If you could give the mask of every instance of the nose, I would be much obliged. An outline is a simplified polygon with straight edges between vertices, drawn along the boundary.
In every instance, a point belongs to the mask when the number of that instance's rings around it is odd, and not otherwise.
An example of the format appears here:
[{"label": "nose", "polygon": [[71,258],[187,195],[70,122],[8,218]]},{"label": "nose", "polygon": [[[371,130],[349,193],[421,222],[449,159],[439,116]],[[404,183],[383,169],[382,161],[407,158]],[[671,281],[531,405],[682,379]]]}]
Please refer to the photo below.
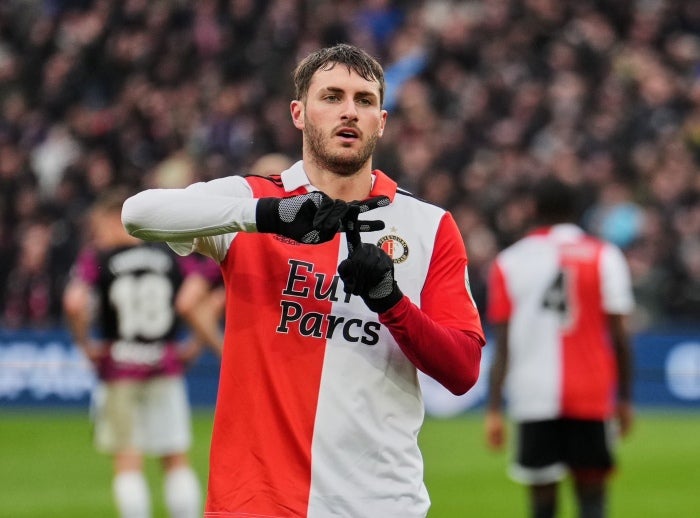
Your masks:
[{"label": "nose", "polygon": [[343,103],[341,117],[344,121],[351,120],[357,120],[358,116],[357,107],[355,103],[354,99],[348,99]]}]

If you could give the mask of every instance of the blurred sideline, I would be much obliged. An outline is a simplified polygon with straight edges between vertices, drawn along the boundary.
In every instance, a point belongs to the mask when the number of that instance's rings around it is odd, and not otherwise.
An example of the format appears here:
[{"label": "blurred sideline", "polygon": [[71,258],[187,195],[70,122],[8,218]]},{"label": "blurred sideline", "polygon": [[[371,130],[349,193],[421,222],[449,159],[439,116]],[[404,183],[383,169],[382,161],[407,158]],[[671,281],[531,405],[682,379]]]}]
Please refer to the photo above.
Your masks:
[{"label": "blurred sideline", "polygon": [[[47,331],[9,331],[0,329],[0,408],[88,407],[96,379],[89,363],[78,348],[74,346],[66,329],[59,328]],[[634,335],[635,367],[635,404],[640,407],[662,407],[695,409],[700,408],[700,337],[697,330],[677,327],[644,332]],[[482,362],[482,374],[476,386],[464,396],[454,396],[430,378],[421,375],[427,416],[440,418],[452,417],[483,404],[486,394],[491,349],[487,345]],[[188,391],[192,404],[197,407],[213,407],[216,397],[220,362],[210,353],[206,351],[187,372]]]}]

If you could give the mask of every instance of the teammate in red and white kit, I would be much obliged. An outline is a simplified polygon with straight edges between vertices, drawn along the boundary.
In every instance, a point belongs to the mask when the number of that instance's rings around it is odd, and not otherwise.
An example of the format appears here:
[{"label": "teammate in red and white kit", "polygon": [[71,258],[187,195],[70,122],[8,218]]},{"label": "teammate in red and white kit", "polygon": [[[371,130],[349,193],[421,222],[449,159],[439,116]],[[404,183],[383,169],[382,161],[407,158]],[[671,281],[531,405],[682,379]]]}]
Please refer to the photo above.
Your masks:
[{"label": "teammate in red and white kit", "polygon": [[[183,286],[197,276],[180,264],[182,260],[164,245],[147,244],[127,234],[120,221],[121,209],[126,196],[122,190],[108,191],[96,202],[88,217],[93,239],[77,259],[64,293],[64,311],[74,339],[94,365],[100,381],[94,399],[95,420],[94,439],[97,450],[112,455],[114,467],[113,492],[121,518],[147,518],[150,514],[150,495],[143,469],[143,455],[151,455],[160,458],[165,472],[163,492],[171,518],[201,517],[201,492],[198,479],[189,464],[188,451],[191,442],[190,411],[183,376],[185,364],[199,353],[199,344],[194,341],[181,342],[176,308],[180,302]],[[206,323],[198,326],[207,336]],[[197,298],[196,289],[189,290]]]},{"label": "teammate in red and white kit", "polygon": [[[296,99],[291,102],[292,123],[303,133],[303,160],[279,174],[266,177],[228,177],[179,189],[144,191],[126,201],[121,218],[133,236],[166,241],[179,253],[200,252],[220,262],[227,291],[225,341],[211,449],[209,485],[205,517],[353,517],[414,518],[426,516],[430,502],[423,480],[423,463],[416,439],[425,417],[416,368],[424,371],[455,393],[464,393],[476,382],[484,339],[478,313],[469,291],[466,250],[452,215],[401,190],[384,172],[372,169],[371,156],[388,117],[382,108],[384,83],[382,67],[361,49],[343,44],[311,53],[295,70]],[[367,223],[356,218],[365,213],[377,218]]]},{"label": "teammate in red and white kit", "polygon": [[491,370],[486,425],[487,442],[494,448],[503,448],[505,437],[504,419],[501,412],[504,382],[509,413],[516,424],[517,447],[510,473],[512,478],[531,487],[532,517],[542,518],[556,515],[557,484],[570,472],[574,479],[581,518],[604,517],[606,480],[613,466],[610,425],[616,415],[622,434],[628,433],[632,419],[631,394],[631,354],[624,319],[633,309],[633,298],[628,267],[620,250],[613,245],[587,235],[573,223],[576,198],[572,188],[554,178],[547,178],[535,187],[535,199],[540,227],[499,254],[490,272],[487,315],[494,328],[497,347]]}]

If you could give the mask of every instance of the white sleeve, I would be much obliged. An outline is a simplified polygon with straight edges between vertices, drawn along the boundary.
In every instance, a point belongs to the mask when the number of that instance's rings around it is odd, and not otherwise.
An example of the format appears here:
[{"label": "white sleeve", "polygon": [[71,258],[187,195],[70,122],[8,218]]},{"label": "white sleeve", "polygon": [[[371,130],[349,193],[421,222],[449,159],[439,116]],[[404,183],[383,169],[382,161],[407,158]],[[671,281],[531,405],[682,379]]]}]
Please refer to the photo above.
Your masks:
[{"label": "white sleeve", "polygon": [[615,246],[607,244],[602,251],[601,266],[601,275],[603,284],[602,289],[603,306],[606,313],[611,314],[628,314],[632,312],[634,305],[634,299],[631,282],[631,277],[628,265],[624,256],[620,250]]},{"label": "white sleeve", "polygon": [[166,241],[178,254],[185,255],[195,250],[221,261],[235,232],[253,232],[257,231],[255,215],[257,200],[252,197],[252,189],[242,177],[233,176],[202,183],[194,184],[184,189],[151,189],[138,193],[125,201],[122,211],[122,222],[129,233],[134,236],[147,241]]}]

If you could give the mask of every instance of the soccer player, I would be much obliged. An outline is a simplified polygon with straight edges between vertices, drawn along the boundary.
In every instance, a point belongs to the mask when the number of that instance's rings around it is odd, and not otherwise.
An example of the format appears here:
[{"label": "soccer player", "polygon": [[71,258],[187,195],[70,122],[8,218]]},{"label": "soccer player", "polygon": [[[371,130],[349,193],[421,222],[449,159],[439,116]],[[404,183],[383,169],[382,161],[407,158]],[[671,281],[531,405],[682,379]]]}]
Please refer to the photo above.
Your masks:
[{"label": "soccer player", "polygon": [[178,256],[166,247],[145,243],[127,234],[121,223],[121,209],[126,196],[121,190],[106,192],[96,203],[88,216],[94,245],[84,250],[76,262],[64,294],[64,312],[76,344],[81,347],[96,369],[100,383],[94,397],[95,411],[94,441],[98,451],[112,455],[114,467],[113,492],[120,516],[124,518],[144,518],[151,515],[149,489],[142,471],[144,454],[160,457],[165,472],[164,495],[171,518],[201,517],[201,490],[195,473],[190,466],[187,453],[191,443],[190,412],[183,376],[183,368],[199,351],[199,345],[189,340],[183,345],[176,341],[179,322],[175,309],[177,293],[183,278]]},{"label": "soccer player", "polygon": [[211,447],[209,482],[205,517],[354,517],[425,518],[430,502],[423,480],[423,461],[416,441],[424,415],[417,368],[459,395],[476,383],[484,338],[477,310],[469,292],[466,250],[454,220],[448,212],[410,196],[383,172],[372,169],[372,153],[385,128],[388,113],[382,109],[385,76],[378,62],[358,47],[342,44],[313,52],[299,63],[294,74],[296,97],[290,104],[292,122],[303,135],[302,160],[277,175],[222,178],[183,189],[145,190],[125,202],[121,218],[129,232],[144,239],[165,240],[179,253],[200,252],[220,262],[227,291],[225,341]]},{"label": "soccer player", "polygon": [[576,196],[572,188],[554,178],[546,178],[535,187],[536,212],[541,226],[499,254],[490,271],[487,316],[494,329],[496,349],[491,370],[485,425],[488,445],[501,449],[505,440],[505,427],[502,412],[504,382],[509,413],[515,424],[517,446],[510,474],[514,480],[530,487],[532,517],[544,518],[555,516],[558,484],[570,473],[573,477],[580,517],[597,518],[605,516],[606,482],[613,465],[612,439],[615,417],[623,435],[628,433],[632,422],[631,382],[631,355],[625,317],[634,308],[628,267],[620,250],[613,245],[587,235],[575,223]]},{"label": "soccer player", "polygon": [[194,254],[182,258],[181,263],[183,265],[185,278],[177,296],[176,305],[176,310],[186,320],[197,339],[197,343],[207,345],[220,359],[224,340],[221,322],[223,318],[225,302],[225,290],[219,266],[209,258]]}]

